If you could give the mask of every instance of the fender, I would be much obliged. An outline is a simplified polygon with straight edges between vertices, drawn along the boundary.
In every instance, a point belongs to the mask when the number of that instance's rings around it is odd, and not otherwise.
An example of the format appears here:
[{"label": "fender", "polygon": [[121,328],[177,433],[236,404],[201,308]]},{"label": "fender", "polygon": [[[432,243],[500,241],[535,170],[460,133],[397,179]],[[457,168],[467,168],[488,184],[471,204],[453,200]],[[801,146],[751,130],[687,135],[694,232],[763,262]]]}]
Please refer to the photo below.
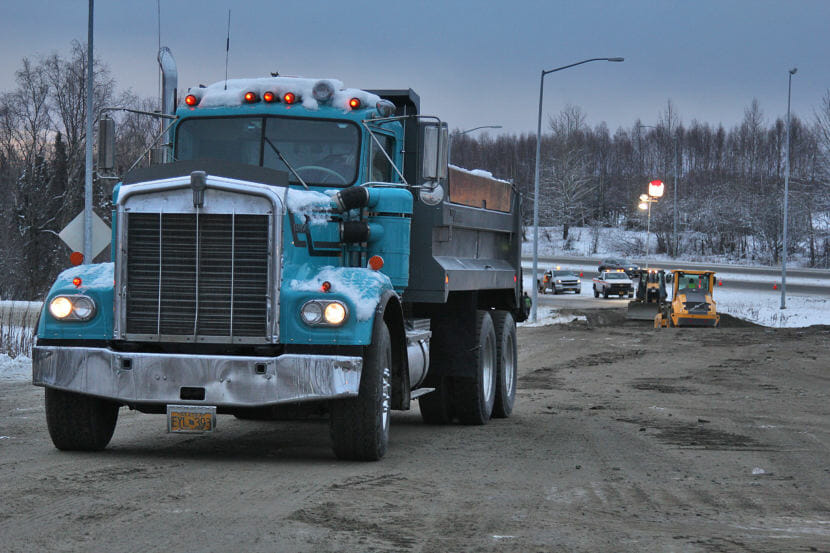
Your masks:
[{"label": "fender", "polygon": [[[64,270],[57,278],[44,302],[37,328],[38,339],[111,340],[113,336],[113,304],[114,282],[114,263],[107,263],[82,265]],[[95,304],[96,312],[89,321],[56,320],[49,311],[49,304],[56,295],[83,295],[92,298]],[[80,278],[80,283],[77,287],[72,281],[76,278]]]}]

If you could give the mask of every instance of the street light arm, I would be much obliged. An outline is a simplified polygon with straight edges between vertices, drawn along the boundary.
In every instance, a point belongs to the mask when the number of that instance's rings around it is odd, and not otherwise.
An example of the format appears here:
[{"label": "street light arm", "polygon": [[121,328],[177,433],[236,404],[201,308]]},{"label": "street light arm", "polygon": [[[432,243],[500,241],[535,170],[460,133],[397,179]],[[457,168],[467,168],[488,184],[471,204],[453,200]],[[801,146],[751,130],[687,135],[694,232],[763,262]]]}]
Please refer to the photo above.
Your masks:
[{"label": "street light arm", "polygon": [[532,322],[537,322],[537,302],[538,298],[536,280],[538,268],[539,206],[539,189],[541,146],[541,125],[543,105],[544,83],[544,78],[547,74],[594,61],[622,62],[625,58],[619,57],[609,57],[607,58],[593,58],[549,70],[542,70],[540,78],[540,87],[537,124],[534,181],[533,208],[533,253],[532,276],[532,298],[530,318]]},{"label": "street light arm", "polygon": [[477,130],[484,129],[500,129],[503,127],[500,125],[483,125],[485,126],[480,126],[465,130],[461,132],[460,132],[456,134],[463,135]]},{"label": "street light arm", "polygon": [[612,57],[610,58],[605,57],[601,58],[595,58],[587,59],[582,61],[548,70],[543,70],[542,73],[543,76],[548,74],[583,64],[595,61],[623,62],[625,58],[619,57]]}]

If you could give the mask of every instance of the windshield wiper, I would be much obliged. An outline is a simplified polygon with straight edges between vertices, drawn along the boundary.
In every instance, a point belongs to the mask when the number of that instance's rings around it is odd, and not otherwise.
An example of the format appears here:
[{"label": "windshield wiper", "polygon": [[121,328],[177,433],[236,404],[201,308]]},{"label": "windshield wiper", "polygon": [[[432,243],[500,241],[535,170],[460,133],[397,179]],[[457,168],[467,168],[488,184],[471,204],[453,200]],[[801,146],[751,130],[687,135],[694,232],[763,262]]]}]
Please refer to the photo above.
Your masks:
[{"label": "windshield wiper", "polygon": [[283,163],[288,167],[291,172],[304,187],[308,191],[309,187],[299,175],[292,166],[283,155],[280,151],[270,140],[267,136],[263,136],[265,141],[272,149],[278,156]]}]

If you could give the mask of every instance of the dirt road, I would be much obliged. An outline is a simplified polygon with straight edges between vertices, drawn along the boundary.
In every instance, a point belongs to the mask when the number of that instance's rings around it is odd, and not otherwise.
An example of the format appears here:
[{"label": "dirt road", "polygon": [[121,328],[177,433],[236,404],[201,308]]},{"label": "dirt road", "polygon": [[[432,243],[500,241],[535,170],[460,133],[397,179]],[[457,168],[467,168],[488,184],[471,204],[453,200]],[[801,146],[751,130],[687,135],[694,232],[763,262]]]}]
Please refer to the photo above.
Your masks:
[{"label": "dirt road", "polygon": [[0,551],[24,552],[41,551],[402,551],[425,552],[480,551],[703,551],[830,551],[830,328],[774,330],[740,325],[715,329],[655,329],[620,324],[621,310],[588,312],[588,321],[567,326],[520,329],[519,399],[514,417],[481,427],[427,427],[415,411],[394,414],[390,452],[381,463],[337,463],[330,452],[327,422],[249,422],[220,416],[217,434],[186,437],[165,434],[165,418],[123,411],[110,448],[100,454],[71,454],[55,451],[47,435],[42,408],[43,391],[24,383],[0,383]]}]

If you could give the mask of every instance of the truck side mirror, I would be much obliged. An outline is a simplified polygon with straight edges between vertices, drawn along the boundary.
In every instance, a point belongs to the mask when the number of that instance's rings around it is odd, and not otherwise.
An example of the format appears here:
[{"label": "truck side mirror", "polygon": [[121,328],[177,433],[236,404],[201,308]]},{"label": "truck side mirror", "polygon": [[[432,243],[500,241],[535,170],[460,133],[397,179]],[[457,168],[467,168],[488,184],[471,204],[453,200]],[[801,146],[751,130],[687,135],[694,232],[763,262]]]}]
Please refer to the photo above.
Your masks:
[{"label": "truck side mirror", "polygon": [[438,180],[447,178],[448,164],[448,130],[445,124],[441,124],[440,127],[437,125],[426,125],[423,130],[423,140],[422,149],[423,155],[422,174],[423,180]]},{"label": "truck side mirror", "polygon": [[115,121],[106,114],[103,114],[99,120],[98,133],[98,171],[101,173],[110,173],[114,170],[115,164]]}]

